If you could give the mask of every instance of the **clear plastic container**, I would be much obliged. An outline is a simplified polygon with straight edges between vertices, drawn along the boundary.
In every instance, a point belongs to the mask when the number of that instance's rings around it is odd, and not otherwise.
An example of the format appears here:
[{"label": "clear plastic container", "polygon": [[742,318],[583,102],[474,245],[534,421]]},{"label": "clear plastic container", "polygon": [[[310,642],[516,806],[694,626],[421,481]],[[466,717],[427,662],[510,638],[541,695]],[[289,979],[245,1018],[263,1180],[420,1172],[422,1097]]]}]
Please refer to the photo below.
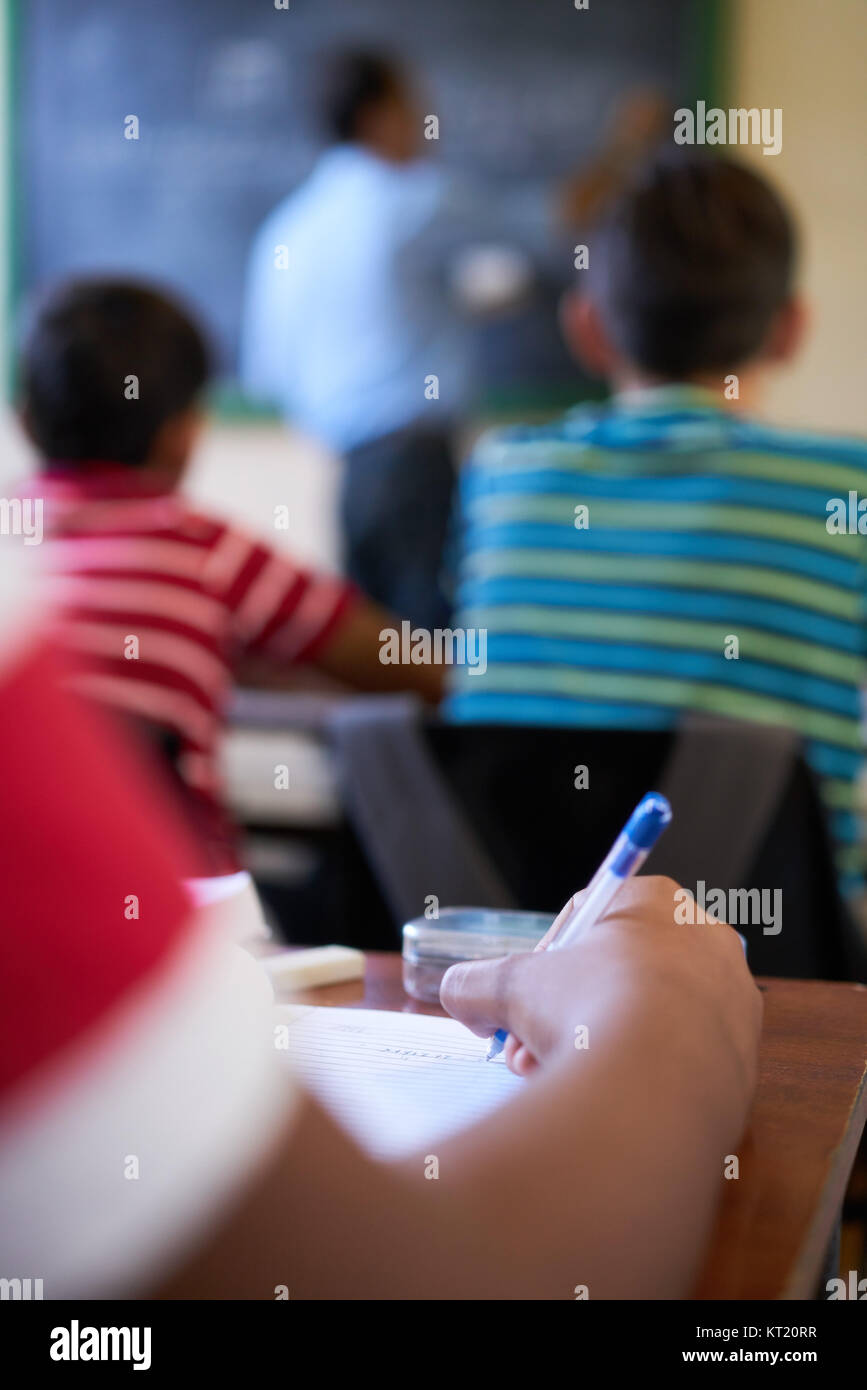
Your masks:
[{"label": "clear plastic container", "polygon": [[414,998],[427,1002],[438,1002],[441,980],[446,970],[455,962],[493,958],[532,950],[551,924],[554,915],[541,913],[473,908],[447,908],[441,910],[437,918],[418,917],[404,925],[402,934],[403,982],[406,992]]}]

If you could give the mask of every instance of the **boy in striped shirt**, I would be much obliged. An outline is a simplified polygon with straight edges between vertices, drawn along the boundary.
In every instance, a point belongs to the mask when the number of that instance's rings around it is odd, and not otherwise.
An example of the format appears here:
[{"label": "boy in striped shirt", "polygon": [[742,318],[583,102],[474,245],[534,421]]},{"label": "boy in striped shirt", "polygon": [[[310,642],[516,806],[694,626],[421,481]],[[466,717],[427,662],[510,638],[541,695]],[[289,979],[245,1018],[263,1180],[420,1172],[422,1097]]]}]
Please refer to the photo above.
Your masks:
[{"label": "boy in striped shirt", "polygon": [[432,666],[393,667],[379,662],[380,631],[395,621],[342,579],[304,569],[226,522],[201,514],[178,493],[201,422],[198,402],[209,375],[208,351],[200,332],[179,306],[149,287],[127,281],[93,280],[62,285],[40,308],[25,346],[22,365],[24,423],[42,458],[41,474],[25,491],[42,504],[48,562],[60,614],[59,637],[76,657],[75,688],[155,731],[170,748],[206,853],[202,872],[221,873],[236,869],[233,831],[222,809],[216,762],[224,710],[237,666],[248,661],[277,673],[295,663],[308,662],[334,678],[362,689],[414,688],[431,701],[438,697],[440,672]]},{"label": "boy in striped shirt", "polygon": [[580,407],[551,425],[505,429],[482,437],[463,479],[458,626],[487,628],[487,672],[472,679],[455,670],[448,708],[454,720],[662,728],[691,712],[790,726],[803,736],[806,755],[821,778],[844,890],[863,888],[863,853],[855,811],[856,783],[861,763],[860,690],[865,681],[866,553],[863,530],[838,524],[845,498],[867,495],[867,447],[863,441],[780,430],[748,415],[765,371],[789,359],[799,344],[803,315],[793,292],[795,242],[787,211],[763,180],[729,160],[690,152],[649,164],[590,237],[586,292],[567,301],[563,323],[575,353],[614,389],[609,404]]}]

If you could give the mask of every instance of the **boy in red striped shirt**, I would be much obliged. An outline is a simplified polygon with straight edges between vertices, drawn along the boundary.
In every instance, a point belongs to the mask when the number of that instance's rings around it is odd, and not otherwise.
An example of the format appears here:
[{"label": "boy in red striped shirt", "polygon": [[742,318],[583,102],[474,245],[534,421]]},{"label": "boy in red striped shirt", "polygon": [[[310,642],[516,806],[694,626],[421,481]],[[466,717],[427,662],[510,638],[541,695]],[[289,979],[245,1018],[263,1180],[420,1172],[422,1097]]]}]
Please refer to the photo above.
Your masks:
[{"label": "boy in red striped shirt", "polygon": [[23,352],[23,421],[43,460],[40,476],[25,491],[42,502],[49,568],[58,604],[62,643],[75,653],[75,688],[157,730],[174,745],[174,759],[208,850],[206,871],[218,874],[236,869],[233,832],[222,809],[216,758],[233,672],[248,659],[276,672],[301,661],[360,689],[413,688],[432,701],[439,697],[441,671],[432,665],[397,668],[379,662],[380,632],[395,620],[338,577],[312,572],[232,527],[191,507],[178,491],[202,421],[199,400],[209,377],[208,348],[198,328],[179,306],[153,289],[127,280],[76,281],[54,291],[37,314]]}]

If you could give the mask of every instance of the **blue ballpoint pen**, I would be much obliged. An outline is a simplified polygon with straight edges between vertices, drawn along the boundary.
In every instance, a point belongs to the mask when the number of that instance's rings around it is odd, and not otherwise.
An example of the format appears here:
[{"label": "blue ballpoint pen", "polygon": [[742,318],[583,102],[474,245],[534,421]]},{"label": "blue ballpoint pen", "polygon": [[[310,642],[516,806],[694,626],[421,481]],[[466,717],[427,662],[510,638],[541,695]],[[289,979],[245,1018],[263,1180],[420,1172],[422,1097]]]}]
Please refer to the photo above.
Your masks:
[{"label": "blue ballpoint pen", "polygon": [[[671,808],[666,798],[657,793],[652,792],[645,795],[636,807],[626,825],[588,885],[584,898],[573,910],[546,949],[560,949],[572,943],[588,928],[596,923],[609,906],[624,882],[638,871],[672,818]],[[508,1036],[508,1031],[500,1029],[491,1038],[486,1059],[492,1060],[501,1054]]]}]

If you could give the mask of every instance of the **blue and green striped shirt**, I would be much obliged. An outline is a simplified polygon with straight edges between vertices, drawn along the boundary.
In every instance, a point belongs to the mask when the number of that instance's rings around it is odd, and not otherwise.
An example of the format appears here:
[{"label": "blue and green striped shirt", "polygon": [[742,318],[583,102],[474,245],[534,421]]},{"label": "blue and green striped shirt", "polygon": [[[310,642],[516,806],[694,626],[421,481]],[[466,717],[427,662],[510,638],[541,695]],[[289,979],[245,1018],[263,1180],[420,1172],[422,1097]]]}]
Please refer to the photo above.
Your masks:
[{"label": "blue and green striped shirt", "polygon": [[550,426],[508,428],[483,435],[463,476],[461,490],[461,554],[455,627],[487,629],[487,668],[483,675],[457,666],[445,712],[453,721],[656,728],[669,726],[686,710],[788,725],[802,734],[807,757],[820,775],[844,889],[862,888],[864,863],[856,809],[856,783],[862,760],[861,691],[866,675],[867,535],[828,531],[829,500],[867,497],[867,443],[775,429],[722,409],[709,392],[677,387],[625,394],[604,406],[581,406]]}]

